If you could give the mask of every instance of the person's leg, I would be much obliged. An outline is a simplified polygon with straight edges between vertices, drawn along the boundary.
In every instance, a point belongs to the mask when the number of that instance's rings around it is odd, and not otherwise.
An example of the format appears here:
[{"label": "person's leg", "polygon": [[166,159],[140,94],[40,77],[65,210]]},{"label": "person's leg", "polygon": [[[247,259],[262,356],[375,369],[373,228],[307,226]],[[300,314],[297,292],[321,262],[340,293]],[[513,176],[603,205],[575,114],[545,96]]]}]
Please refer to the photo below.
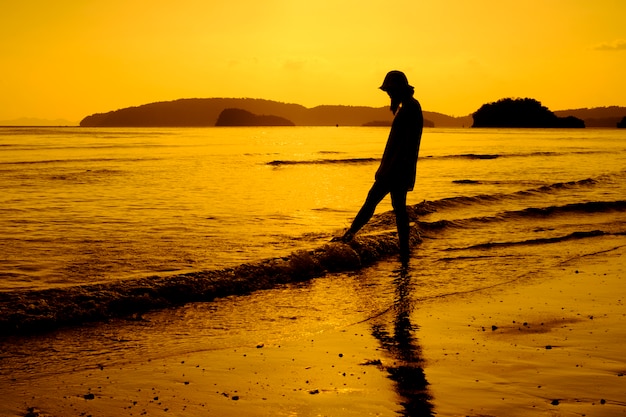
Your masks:
[{"label": "person's leg", "polygon": [[408,215],[406,205],[407,190],[395,190],[391,192],[391,198],[392,204],[396,218],[396,222],[398,234],[400,253],[400,258],[403,263],[408,263],[410,253],[409,236],[410,232]]},{"label": "person's leg", "polygon": [[354,219],[351,226],[345,234],[344,233],[343,240],[350,241],[356,233],[370,220],[373,215],[378,204],[379,204],[389,191],[388,187],[378,182],[375,182],[368,193],[367,197],[362,207]]}]

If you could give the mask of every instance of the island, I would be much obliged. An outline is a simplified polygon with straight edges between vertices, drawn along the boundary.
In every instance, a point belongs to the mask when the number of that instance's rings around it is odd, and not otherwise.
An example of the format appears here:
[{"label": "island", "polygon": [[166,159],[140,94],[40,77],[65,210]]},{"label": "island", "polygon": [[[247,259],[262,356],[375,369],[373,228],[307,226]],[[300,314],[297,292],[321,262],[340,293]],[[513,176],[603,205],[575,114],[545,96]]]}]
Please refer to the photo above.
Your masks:
[{"label": "island", "polygon": [[626,116],[624,116],[621,121],[617,123],[617,128],[626,128]]},{"label": "island", "polygon": [[485,104],[472,115],[473,119],[473,123],[472,127],[477,128],[487,127],[496,128],[585,128],[585,121],[573,116],[559,117],[538,101],[530,98],[521,98],[515,99],[509,98],[505,98],[495,102]]},{"label": "island", "polygon": [[227,108],[222,111],[218,117],[215,126],[296,126],[293,122],[285,118],[271,115],[256,115],[246,110],[235,108]]},{"label": "island", "polygon": [[[367,122],[362,125],[364,127],[391,127],[392,125],[392,120],[387,120],[383,121],[373,121]],[[423,123],[423,127],[427,127],[431,128],[435,127],[434,123],[428,119],[424,119]]]}]

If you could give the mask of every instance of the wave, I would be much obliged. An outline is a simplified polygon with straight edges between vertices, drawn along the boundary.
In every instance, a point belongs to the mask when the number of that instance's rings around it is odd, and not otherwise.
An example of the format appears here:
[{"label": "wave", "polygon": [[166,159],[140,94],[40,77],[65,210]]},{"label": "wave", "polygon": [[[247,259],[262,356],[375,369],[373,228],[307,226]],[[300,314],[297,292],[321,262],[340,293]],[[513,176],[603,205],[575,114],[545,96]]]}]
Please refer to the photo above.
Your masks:
[{"label": "wave", "polygon": [[547,238],[543,238],[529,239],[520,241],[500,242],[491,242],[473,245],[462,248],[447,248],[448,251],[476,249],[489,249],[497,247],[505,247],[529,245],[537,245],[563,242],[573,240],[603,236],[612,235],[625,235],[626,232],[611,233],[600,230],[594,230],[590,231],[577,231],[566,235]]},{"label": "wave", "polygon": [[430,159],[477,159],[482,160],[482,159],[486,160],[495,159],[503,156],[499,154],[475,154],[471,153],[469,154],[448,155],[439,157],[427,157]]},{"label": "wave", "polygon": [[317,208],[313,208],[312,211],[322,212],[331,213],[352,213],[352,210],[327,207],[321,207]]},{"label": "wave", "polygon": [[507,212],[504,214],[526,217],[548,217],[556,214],[569,213],[602,213],[616,211],[626,211],[626,200],[619,200],[615,201],[597,201],[578,203],[573,203],[561,206],[551,206],[539,208],[530,207],[520,211],[514,212]]},{"label": "wave", "polygon": [[[0,292],[0,335],[26,334],[52,330],[60,327],[104,320],[115,317],[139,315],[150,310],[166,308],[191,302],[208,301],[224,296],[248,294],[253,291],[271,288],[281,284],[305,281],[332,272],[355,270],[398,252],[397,238],[393,232],[363,236],[349,244],[339,243],[330,243],[311,251],[297,251],[286,257],[271,259],[220,270],[210,270],[165,277],[157,276],[107,283],[40,290],[27,290]],[[416,246],[420,241],[419,233],[413,228],[411,235],[411,243]]]},{"label": "wave", "polygon": [[344,159],[326,159],[304,160],[277,160],[271,161],[266,163],[266,165],[274,166],[295,165],[314,165],[337,164],[362,164],[378,162],[381,160],[378,158],[346,158]]},{"label": "wave", "polygon": [[[566,190],[571,190],[576,188],[596,186],[600,181],[610,180],[608,175],[600,179],[589,178],[581,180],[565,182],[560,182],[519,191],[508,193],[481,194],[473,196],[460,196],[445,198],[433,201],[426,201],[421,204],[423,209],[421,213],[430,213],[450,208],[479,204],[494,203],[492,202],[516,199],[545,194],[549,194]],[[497,184],[498,182],[490,182],[466,179],[452,181],[461,184]]]},{"label": "wave", "polygon": [[581,151],[561,151],[563,152],[549,151],[523,152],[500,153],[494,154],[478,154],[472,153],[456,154],[436,156],[424,156],[423,159],[432,160],[460,159],[479,160],[490,160],[502,158],[521,158],[544,157],[550,157],[570,155],[586,155],[607,153],[607,151],[601,150],[585,150]]},{"label": "wave", "polygon": [[[423,221],[418,222],[420,230],[433,231],[452,228],[465,228],[477,223],[486,223],[525,218],[544,218],[564,214],[570,214],[583,213],[587,214],[596,213],[619,212],[626,211],[626,200],[619,200],[617,201],[598,201],[568,204],[561,206],[535,207],[529,207],[521,210],[511,211],[505,211],[492,216],[485,216],[451,220],[440,220],[431,222]],[[428,203],[419,203],[426,206],[420,210],[424,213],[429,213]]]}]

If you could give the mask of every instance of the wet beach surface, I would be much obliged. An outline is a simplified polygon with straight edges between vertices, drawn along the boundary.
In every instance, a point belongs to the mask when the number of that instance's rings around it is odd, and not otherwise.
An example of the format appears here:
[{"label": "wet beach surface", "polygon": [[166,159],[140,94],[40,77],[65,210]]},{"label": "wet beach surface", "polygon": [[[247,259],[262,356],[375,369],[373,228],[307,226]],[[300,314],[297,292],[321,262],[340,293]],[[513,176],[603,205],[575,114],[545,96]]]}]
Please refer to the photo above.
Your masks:
[{"label": "wet beach surface", "polygon": [[332,273],[309,281],[281,285],[276,288],[177,307],[29,337],[15,336],[2,339],[0,382],[0,415],[18,416],[117,415],[326,415],[330,416],[397,415],[623,415],[626,411],[626,368],[622,345],[626,337],[624,295],[624,236],[593,236],[550,244],[481,249],[482,254],[459,253],[454,259],[442,258],[435,241],[424,240],[407,271],[391,258],[355,272]]}]

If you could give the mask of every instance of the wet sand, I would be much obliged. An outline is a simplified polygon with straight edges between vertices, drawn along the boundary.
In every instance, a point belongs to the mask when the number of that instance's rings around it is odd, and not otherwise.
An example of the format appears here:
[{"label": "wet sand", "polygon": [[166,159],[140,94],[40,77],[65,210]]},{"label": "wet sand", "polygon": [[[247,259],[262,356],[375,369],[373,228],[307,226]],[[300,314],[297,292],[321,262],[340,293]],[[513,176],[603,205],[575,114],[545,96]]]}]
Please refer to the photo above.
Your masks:
[{"label": "wet sand", "polygon": [[[513,283],[426,299],[416,303],[402,304],[403,285],[409,285],[410,276],[387,295],[373,296],[388,289],[374,287],[370,302],[347,299],[336,291],[351,282],[357,291],[376,286],[362,281],[358,273],[320,279],[313,283],[229,299],[218,308],[204,302],[152,313],[129,320],[114,320],[29,338],[14,337],[4,342],[1,365],[18,371],[0,376],[0,416],[169,416],[198,415],[227,416],[368,416],[426,415],[451,416],[609,416],[626,414],[626,359],[623,344],[626,339],[625,272],[626,237],[609,238],[588,254],[556,262],[548,269],[512,263],[509,273],[517,278]],[[263,310],[269,302],[282,306],[279,313]],[[256,314],[234,318],[243,307]],[[19,344],[28,366],[19,366]],[[394,261],[378,267],[393,273]],[[396,300],[392,308],[384,308],[384,299]]]},{"label": "wet sand", "polygon": [[626,414],[626,362],[623,343],[626,339],[626,290],[626,249],[622,246],[616,249],[564,262],[553,269],[527,274],[526,282],[504,290],[497,288],[479,295],[468,294],[418,311],[416,319],[421,325],[420,336],[427,363],[426,372],[438,415],[549,416],[609,416]]}]

